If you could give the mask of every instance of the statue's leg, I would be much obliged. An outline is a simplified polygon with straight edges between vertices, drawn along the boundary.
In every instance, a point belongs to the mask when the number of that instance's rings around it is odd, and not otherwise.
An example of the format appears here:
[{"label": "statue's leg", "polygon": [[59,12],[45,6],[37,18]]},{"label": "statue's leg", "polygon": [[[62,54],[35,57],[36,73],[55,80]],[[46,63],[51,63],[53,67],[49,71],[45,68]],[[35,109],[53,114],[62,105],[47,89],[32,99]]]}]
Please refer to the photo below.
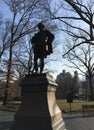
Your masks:
[{"label": "statue's leg", "polygon": [[41,61],[40,69],[40,73],[42,73],[44,66],[44,57],[40,59]]},{"label": "statue's leg", "polygon": [[37,63],[38,57],[36,55],[34,58],[34,69],[36,74],[38,70],[38,66]]}]

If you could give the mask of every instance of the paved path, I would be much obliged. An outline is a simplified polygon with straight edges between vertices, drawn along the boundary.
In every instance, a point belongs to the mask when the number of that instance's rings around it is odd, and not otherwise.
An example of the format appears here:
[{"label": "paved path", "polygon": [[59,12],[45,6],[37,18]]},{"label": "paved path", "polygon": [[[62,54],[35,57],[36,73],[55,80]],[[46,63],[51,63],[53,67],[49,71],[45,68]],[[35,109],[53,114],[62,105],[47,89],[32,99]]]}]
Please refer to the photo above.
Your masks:
[{"label": "paved path", "polygon": [[76,115],[64,115],[63,118],[65,122],[66,128],[68,130],[94,130],[94,116],[92,117],[83,117],[82,115],[78,114]]},{"label": "paved path", "polygon": [[[78,115],[68,115],[64,114],[63,116],[63,120],[64,119],[67,130],[94,130],[94,117],[84,117],[81,115],[76,114]],[[13,122],[13,120],[15,112],[6,111],[0,110],[0,130],[9,130],[10,127]]]},{"label": "paved path", "polygon": [[10,127],[13,121],[14,116],[15,112],[3,111],[0,110],[0,130],[9,130]]}]

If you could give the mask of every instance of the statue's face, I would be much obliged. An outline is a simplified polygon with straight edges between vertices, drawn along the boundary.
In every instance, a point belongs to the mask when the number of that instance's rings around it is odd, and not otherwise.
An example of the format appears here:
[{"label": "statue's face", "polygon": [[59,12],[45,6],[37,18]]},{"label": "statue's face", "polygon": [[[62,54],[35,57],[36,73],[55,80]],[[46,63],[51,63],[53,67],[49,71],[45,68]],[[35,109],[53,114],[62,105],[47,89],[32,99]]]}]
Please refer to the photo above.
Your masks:
[{"label": "statue's face", "polygon": [[44,28],[44,25],[41,23],[38,24],[38,29],[41,30],[45,29]]}]

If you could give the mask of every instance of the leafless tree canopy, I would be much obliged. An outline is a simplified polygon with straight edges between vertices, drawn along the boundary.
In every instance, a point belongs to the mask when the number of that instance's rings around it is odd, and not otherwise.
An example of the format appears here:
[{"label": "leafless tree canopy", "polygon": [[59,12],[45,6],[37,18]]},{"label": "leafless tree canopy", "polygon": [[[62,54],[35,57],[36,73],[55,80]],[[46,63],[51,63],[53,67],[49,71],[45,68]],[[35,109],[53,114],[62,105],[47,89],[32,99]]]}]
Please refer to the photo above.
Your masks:
[{"label": "leafless tree canopy", "polygon": [[[38,22],[43,20],[46,21],[48,17],[49,20],[49,16],[47,11],[44,7],[43,5],[48,5],[48,1],[40,0],[21,0],[23,1],[15,0],[3,0],[7,5],[10,11],[11,15],[11,17],[6,21],[4,21],[5,25],[4,23],[1,29],[2,29],[0,33],[0,38],[1,36],[0,42],[1,40],[0,49],[1,49],[0,54],[0,59],[5,52],[7,56],[6,56],[5,60],[6,58],[7,68],[7,81],[6,88],[10,87],[9,86],[9,83],[11,79],[11,73],[14,69],[13,66],[18,64],[18,60],[19,61],[19,65],[23,66],[26,70],[28,66],[29,68],[30,66],[30,57],[32,60],[31,54],[31,50],[26,46],[30,39],[28,40],[26,40],[29,34],[29,37],[33,35],[34,31],[36,31],[36,27],[38,23]],[[22,57],[22,53],[24,49],[26,53]],[[7,96],[7,91],[5,91],[5,101]],[[28,61],[27,63],[27,58],[25,62],[25,59],[26,57],[28,57]],[[15,61],[13,60],[16,59]],[[29,50],[29,54],[28,52]],[[20,58],[19,56],[20,54]],[[29,71],[28,72],[29,74]]]},{"label": "leafless tree canopy", "polygon": [[[65,39],[66,43],[65,45],[63,57],[65,57],[71,62],[73,66],[70,67],[74,67],[79,70],[86,75],[86,71],[88,71],[88,74],[91,92],[91,100],[93,97],[93,93],[92,78],[94,75],[94,68],[93,49],[91,48],[94,48],[94,2],[93,0],[87,1],[89,0],[66,0],[58,2],[54,7],[54,10],[50,10],[51,18],[54,20],[58,20],[60,23],[59,30],[63,31],[66,35],[65,34],[66,38]],[[63,41],[62,42],[63,44]]]},{"label": "leafless tree canopy", "polygon": [[[4,61],[7,61],[3,63],[6,64],[7,76],[7,88],[10,81],[10,75],[12,70],[13,72],[14,68],[13,69],[14,65],[20,75],[23,75],[20,70],[23,70],[23,72],[26,72],[27,68],[30,67],[32,56],[32,47],[26,45],[28,44],[29,45],[29,41],[30,39],[37,30],[36,29],[38,22],[43,21],[48,29],[51,31],[52,29],[55,33],[56,29],[57,25],[59,31],[63,31],[65,35],[62,34],[62,37],[66,38],[65,50],[63,56],[65,56],[72,62],[76,65],[77,61],[79,61],[81,65],[87,68],[87,70],[90,70],[90,72],[93,72],[93,66],[94,68],[93,59],[92,61],[94,55],[92,52],[90,55],[90,51],[84,47],[87,43],[90,48],[93,48],[90,46],[94,46],[94,2],[93,0],[87,1],[89,0],[65,0],[61,1],[53,0],[54,1],[46,0],[3,0],[7,5],[9,9],[11,14],[11,18],[2,22],[2,18],[0,14],[0,58],[1,62],[3,58]],[[82,51],[82,53],[78,54],[78,50]],[[76,59],[76,62],[72,61]],[[63,45],[63,40],[62,43]],[[75,50],[78,49],[77,51]],[[83,58],[80,57],[82,56]],[[28,72],[29,74],[29,69]],[[82,55],[83,52],[83,56]]]},{"label": "leafless tree canopy", "polygon": [[50,12],[51,14],[52,19],[56,19],[60,21],[62,22],[60,23],[63,23],[60,28],[60,30],[64,31],[64,32],[69,35],[67,35],[70,39],[71,37],[75,40],[74,41],[72,44],[71,48],[68,50],[67,51],[64,55],[65,55],[71,51],[73,49],[81,44],[88,43],[88,44],[92,44],[92,45],[94,44],[93,39],[94,41],[94,24],[93,20],[94,20],[93,16],[94,12],[94,1],[92,0],[88,1],[80,0],[65,0],[62,2],[61,0],[60,4],[57,5],[59,6],[55,6],[55,8],[53,12],[52,11]]}]

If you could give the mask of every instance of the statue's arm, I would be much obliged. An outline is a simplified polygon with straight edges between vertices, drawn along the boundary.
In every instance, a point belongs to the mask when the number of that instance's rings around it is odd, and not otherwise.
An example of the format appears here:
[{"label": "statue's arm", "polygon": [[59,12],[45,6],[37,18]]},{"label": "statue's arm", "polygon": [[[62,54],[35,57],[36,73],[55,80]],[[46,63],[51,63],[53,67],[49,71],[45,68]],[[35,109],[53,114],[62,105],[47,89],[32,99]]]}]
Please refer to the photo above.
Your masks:
[{"label": "statue's arm", "polygon": [[47,30],[46,29],[46,34],[47,38],[46,45],[48,49],[47,48],[47,53],[48,55],[53,52],[52,47],[52,43],[54,39],[54,35],[50,32]]},{"label": "statue's arm", "polygon": [[55,37],[54,36],[50,31],[46,30],[47,40],[48,38],[47,43],[50,44],[51,44]]}]

